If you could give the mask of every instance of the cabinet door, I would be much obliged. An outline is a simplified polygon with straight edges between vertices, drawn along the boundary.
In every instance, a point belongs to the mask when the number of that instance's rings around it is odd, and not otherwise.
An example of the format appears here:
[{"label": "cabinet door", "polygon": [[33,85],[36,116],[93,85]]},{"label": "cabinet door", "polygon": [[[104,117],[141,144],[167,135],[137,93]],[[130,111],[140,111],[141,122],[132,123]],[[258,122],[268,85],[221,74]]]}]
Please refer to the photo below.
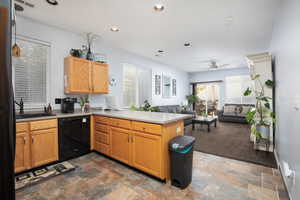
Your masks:
[{"label": "cabinet door", "polygon": [[58,160],[58,146],[57,129],[55,128],[53,129],[49,129],[36,131],[32,131],[31,134],[31,141],[32,167],[34,167],[49,163]]},{"label": "cabinet door", "polygon": [[65,60],[65,92],[68,93],[90,93],[91,91],[91,62],[87,60],[83,59],[75,58],[71,57],[67,57]]},{"label": "cabinet door", "polygon": [[108,65],[106,64],[96,63],[94,62],[92,66],[92,77],[93,93],[108,93]]},{"label": "cabinet door", "polygon": [[28,133],[24,132],[25,133],[18,133],[16,136],[16,145],[15,164],[15,172],[20,172],[26,170],[30,168],[30,154],[29,147],[30,149],[29,142],[29,138]]},{"label": "cabinet door", "polygon": [[161,136],[152,135],[147,133],[135,132],[133,136],[132,151],[132,162],[133,166],[137,168],[155,176],[158,177],[162,178],[162,151],[161,146],[162,148]]},{"label": "cabinet door", "polygon": [[130,164],[131,162],[131,155],[130,134],[128,130],[117,128],[112,127],[111,130],[111,156],[114,158],[127,164]]}]

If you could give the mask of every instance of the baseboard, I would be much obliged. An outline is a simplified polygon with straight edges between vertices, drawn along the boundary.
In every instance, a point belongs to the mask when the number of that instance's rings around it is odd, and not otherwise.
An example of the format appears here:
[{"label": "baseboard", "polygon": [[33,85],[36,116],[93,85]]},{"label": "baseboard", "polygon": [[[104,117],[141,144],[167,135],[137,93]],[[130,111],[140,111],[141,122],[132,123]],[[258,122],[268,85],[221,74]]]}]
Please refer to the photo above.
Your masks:
[{"label": "baseboard", "polygon": [[286,177],[284,176],[282,170],[281,165],[278,154],[276,148],[274,150],[274,155],[278,168],[279,171],[282,177],[284,184],[284,186],[288,194],[290,200],[293,200],[287,187]]}]

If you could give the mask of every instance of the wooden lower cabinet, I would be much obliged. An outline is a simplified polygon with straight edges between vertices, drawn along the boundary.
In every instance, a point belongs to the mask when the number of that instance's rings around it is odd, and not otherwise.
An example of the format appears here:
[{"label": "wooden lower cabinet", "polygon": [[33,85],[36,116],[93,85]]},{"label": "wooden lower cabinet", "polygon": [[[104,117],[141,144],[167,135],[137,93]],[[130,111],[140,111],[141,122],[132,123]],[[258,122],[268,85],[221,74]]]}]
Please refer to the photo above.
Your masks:
[{"label": "wooden lower cabinet", "polygon": [[18,172],[24,171],[28,169],[30,169],[30,149],[29,140],[29,136],[27,132],[22,132],[24,133],[18,133],[16,136],[16,147],[15,166],[15,170],[16,174]]},{"label": "wooden lower cabinet", "polygon": [[138,169],[163,180],[170,180],[170,162],[168,146],[169,141],[176,136],[183,135],[184,124],[182,120],[163,125],[113,118],[94,115],[93,128],[92,134],[94,150],[109,156],[113,158]]},{"label": "wooden lower cabinet", "polygon": [[52,119],[50,120],[46,120],[34,121],[18,123],[16,125],[17,134],[16,135],[16,144],[15,167],[15,173],[20,172],[58,160],[58,144],[57,123],[57,119]]},{"label": "wooden lower cabinet", "polygon": [[162,143],[161,136],[152,135],[147,133],[137,132],[136,131],[133,135],[132,146],[132,165],[137,168],[155,176],[163,178],[162,177]]},{"label": "wooden lower cabinet", "polygon": [[111,157],[112,157],[123,162],[127,164],[130,164],[131,162],[131,148],[130,139],[131,135],[129,130],[122,129],[113,127],[111,127]]},{"label": "wooden lower cabinet", "polygon": [[58,160],[58,146],[57,129],[55,128],[53,129],[40,130],[31,132],[31,147],[32,163],[32,167],[36,167],[45,164]]}]

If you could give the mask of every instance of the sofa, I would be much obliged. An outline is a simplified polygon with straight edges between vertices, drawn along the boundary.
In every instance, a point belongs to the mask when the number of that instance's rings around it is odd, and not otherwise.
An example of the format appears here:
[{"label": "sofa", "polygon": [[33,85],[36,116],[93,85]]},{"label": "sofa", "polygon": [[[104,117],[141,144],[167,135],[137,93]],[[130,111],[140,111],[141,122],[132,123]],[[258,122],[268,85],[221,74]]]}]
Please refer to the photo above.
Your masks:
[{"label": "sofa", "polygon": [[224,108],[220,111],[218,111],[218,117],[219,121],[224,122],[242,123],[245,124],[247,123],[246,116],[247,112],[256,106],[252,104],[226,104],[222,107]]},{"label": "sofa", "polygon": [[178,105],[166,105],[164,106],[157,106],[159,107],[159,111],[157,112],[172,113],[184,114],[188,114],[192,115],[192,117],[184,120],[184,125],[185,127],[192,124],[192,119],[196,116],[196,112],[192,111],[188,111],[184,110]]}]

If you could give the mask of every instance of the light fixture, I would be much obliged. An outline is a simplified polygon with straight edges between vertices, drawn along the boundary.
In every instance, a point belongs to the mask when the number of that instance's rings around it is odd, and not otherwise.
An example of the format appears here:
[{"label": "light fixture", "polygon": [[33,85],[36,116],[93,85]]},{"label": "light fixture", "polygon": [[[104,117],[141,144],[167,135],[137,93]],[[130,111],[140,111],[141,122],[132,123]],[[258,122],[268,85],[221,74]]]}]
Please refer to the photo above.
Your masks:
[{"label": "light fixture", "polygon": [[157,57],[161,56],[159,54],[155,54],[156,58]]},{"label": "light fixture", "polygon": [[46,0],[47,2],[48,3],[52,5],[58,5],[58,2],[55,0]]},{"label": "light fixture", "polygon": [[164,53],[164,51],[162,50],[158,50],[158,53]]},{"label": "light fixture", "polygon": [[113,32],[118,32],[120,29],[116,26],[114,26],[109,29]]},{"label": "light fixture", "polygon": [[191,43],[184,43],[184,46],[187,47],[191,46]]},{"label": "light fixture", "polygon": [[161,4],[155,4],[154,9],[155,11],[160,12],[164,10],[164,6]]}]

